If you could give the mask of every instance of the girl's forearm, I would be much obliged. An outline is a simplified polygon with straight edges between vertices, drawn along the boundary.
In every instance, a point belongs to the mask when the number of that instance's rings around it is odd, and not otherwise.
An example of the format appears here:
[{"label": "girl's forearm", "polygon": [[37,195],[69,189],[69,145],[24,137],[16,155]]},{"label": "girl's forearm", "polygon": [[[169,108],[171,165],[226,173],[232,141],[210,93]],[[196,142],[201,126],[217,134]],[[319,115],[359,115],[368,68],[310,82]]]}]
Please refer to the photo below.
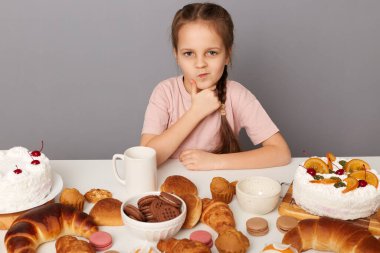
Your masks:
[{"label": "girl's forearm", "polygon": [[143,143],[144,146],[148,146],[155,149],[157,153],[157,165],[159,165],[166,161],[177,149],[186,138],[193,130],[199,123],[203,119],[191,110],[189,110],[176,122],[161,134],[156,136],[151,139],[146,143]]},{"label": "girl's forearm", "polygon": [[273,146],[269,145],[256,149],[237,153],[221,154],[220,157],[219,169],[251,169],[271,167],[282,166],[287,164],[290,162],[291,158],[290,152],[286,145],[286,147]]}]

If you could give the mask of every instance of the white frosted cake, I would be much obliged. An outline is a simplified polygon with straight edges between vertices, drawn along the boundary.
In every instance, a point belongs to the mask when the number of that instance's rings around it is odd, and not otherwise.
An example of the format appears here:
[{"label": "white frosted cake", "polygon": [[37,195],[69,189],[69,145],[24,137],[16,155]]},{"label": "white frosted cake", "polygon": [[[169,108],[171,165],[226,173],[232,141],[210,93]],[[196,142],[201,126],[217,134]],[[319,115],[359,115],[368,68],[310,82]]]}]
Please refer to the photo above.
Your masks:
[{"label": "white frosted cake", "polygon": [[2,213],[12,210],[23,210],[34,203],[38,203],[46,197],[50,193],[53,182],[53,177],[49,159],[42,153],[38,151],[33,152],[34,156],[25,147],[15,147],[5,151],[0,151],[0,200]]},{"label": "white frosted cake", "polygon": [[[374,213],[380,207],[380,188],[377,180],[378,176],[377,172],[368,168],[355,170],[346,169],[342,164],[349,162],[338,158],[330,165],[328,172],[321,173],[310,168],[305,167],[306,162],[298,167],[296,171],[293,183],[293,197],[297,205],[310,213],[320,216],[326,216],[339,219],[348,220],[367,217]],[[328,159],[324,157],[319,157],[328,165]],[[362,160],[355,159],[357,163]]]}]

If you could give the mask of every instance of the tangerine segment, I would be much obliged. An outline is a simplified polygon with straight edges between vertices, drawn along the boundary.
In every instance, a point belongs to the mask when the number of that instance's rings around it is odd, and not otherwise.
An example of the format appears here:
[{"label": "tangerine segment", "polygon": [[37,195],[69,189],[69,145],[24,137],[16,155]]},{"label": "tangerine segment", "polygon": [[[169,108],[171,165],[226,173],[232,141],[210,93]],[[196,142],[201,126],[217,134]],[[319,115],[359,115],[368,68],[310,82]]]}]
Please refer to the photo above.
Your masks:
[{"label": "tangerine segment", "polygon": [[333,170],[333,168],[332,161],[333,163],[336,159],[335,155],[331,152],[327,152],[326,155],[326,157],[328,161],[328,166],[329,170]]},{"label": "tangerine segment", "polygon": [[338,182],[340,182],[340,180],[339,179],[331,178],[324,178],[326,179],[314,180],[309,181],[312,183],[327,184],[334,184]]},{"label": "tangerine segment", "polygon": [[350,174],[350,177],[356,178],[358,180],[364,180],[369,184],[373,185],[376,189],[378,186],[378,180],[377,176],[373,173],[369,171],[365,170],[357,170],[359,171],[355,171]]},{"label": "tangerine segment", "polygon": [[321,159],[320,158],[312,157],[314,158],[310,158],[305,161],[304,166],[306,169],[311,168],[315,169],[315,171],[322,174],[326,174],[329,173],[328,165]]},{"label": "tangerine segment", "polygon": [[353,159],[351,160],[345,164],[343,168],[344,168],[346,172],[352,172],[360,170],[369,170],[371,169],[369,164],[366,162],[360,159]]},{"label": "tangerine segment", "polygon": [[352,177],[348,177],[343,180],[344,181],[347,183],[346,187],[342,192],[342,193],[346,193],[355,189],[358,188],[359,184],[359,182],[356,178]]}]

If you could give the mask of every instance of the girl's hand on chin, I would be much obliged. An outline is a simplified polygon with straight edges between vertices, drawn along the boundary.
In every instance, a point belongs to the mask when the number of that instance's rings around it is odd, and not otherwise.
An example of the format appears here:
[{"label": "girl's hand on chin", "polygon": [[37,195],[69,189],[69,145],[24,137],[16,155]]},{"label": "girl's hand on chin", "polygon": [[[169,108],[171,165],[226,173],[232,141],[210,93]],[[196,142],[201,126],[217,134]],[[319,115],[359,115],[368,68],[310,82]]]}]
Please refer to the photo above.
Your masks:
[{"label": "girl's hand on chin", "polygon": [[201,150],[193,149],[195,150],[186,150],[181,153],[179,157],[180,162],[188,169],[191,170],[213,170],[218,169],[218,155],[213,153],[208,152]]},{"label": "girl's hand on chin", "polygon": [[216,90],[216,86],[213,86],[209,88],[202,90],[198,92],[197,90],[197,86],[194,80],[191,80],[191,95],[192,103],[191,110],[195,111],[197,114],[202,116],[202,118],[207,116],[217,110],[221,105],[221,104],[217,96]]}]

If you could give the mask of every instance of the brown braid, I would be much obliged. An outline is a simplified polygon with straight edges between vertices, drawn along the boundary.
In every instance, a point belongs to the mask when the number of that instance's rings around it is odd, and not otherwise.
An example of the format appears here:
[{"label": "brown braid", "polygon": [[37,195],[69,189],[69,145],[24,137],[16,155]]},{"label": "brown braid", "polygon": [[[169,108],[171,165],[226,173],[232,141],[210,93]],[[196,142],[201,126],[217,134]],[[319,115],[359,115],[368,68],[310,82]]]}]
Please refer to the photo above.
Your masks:
[{"label": "brown braid", "polygon": [[[233,132],[225,114],[221,114],[221,124],[219,132],[220,132],[220,146],[213,152],[222,154],[227,153],[240,152],[241,150],[239,144],[235,135]],[[217,90],[218,97],[220,102],[224,105],[226,100],[226,93],[227,89],[226,85],[228,73],[227,70],[227,65],[224,67],[224,71],[216,86]]]},{"label": "brown braid", "polygon": [[[227,52],[231,52],[234,39],[234,26],[230,14],[221,6],[211,3],[192,3],[185,6],[176,13],[172,23],[171,34],[173,47],[177,52],[178,38],[178,34],[180,29],[184,24],[198,20],[202,20],[210,22],[212,24],[216,31],[222,39]],[[237,140],[228,122],[225,114],[221,114],[220,141],[220,145],[216,148],[215,153],[226,153],[239,152],[240,148]],[[226,83],[228,74],[226,65],[223,73],[217,84],[217,89],[218,97],[223,106],[224,106],[226,98]]]}]

